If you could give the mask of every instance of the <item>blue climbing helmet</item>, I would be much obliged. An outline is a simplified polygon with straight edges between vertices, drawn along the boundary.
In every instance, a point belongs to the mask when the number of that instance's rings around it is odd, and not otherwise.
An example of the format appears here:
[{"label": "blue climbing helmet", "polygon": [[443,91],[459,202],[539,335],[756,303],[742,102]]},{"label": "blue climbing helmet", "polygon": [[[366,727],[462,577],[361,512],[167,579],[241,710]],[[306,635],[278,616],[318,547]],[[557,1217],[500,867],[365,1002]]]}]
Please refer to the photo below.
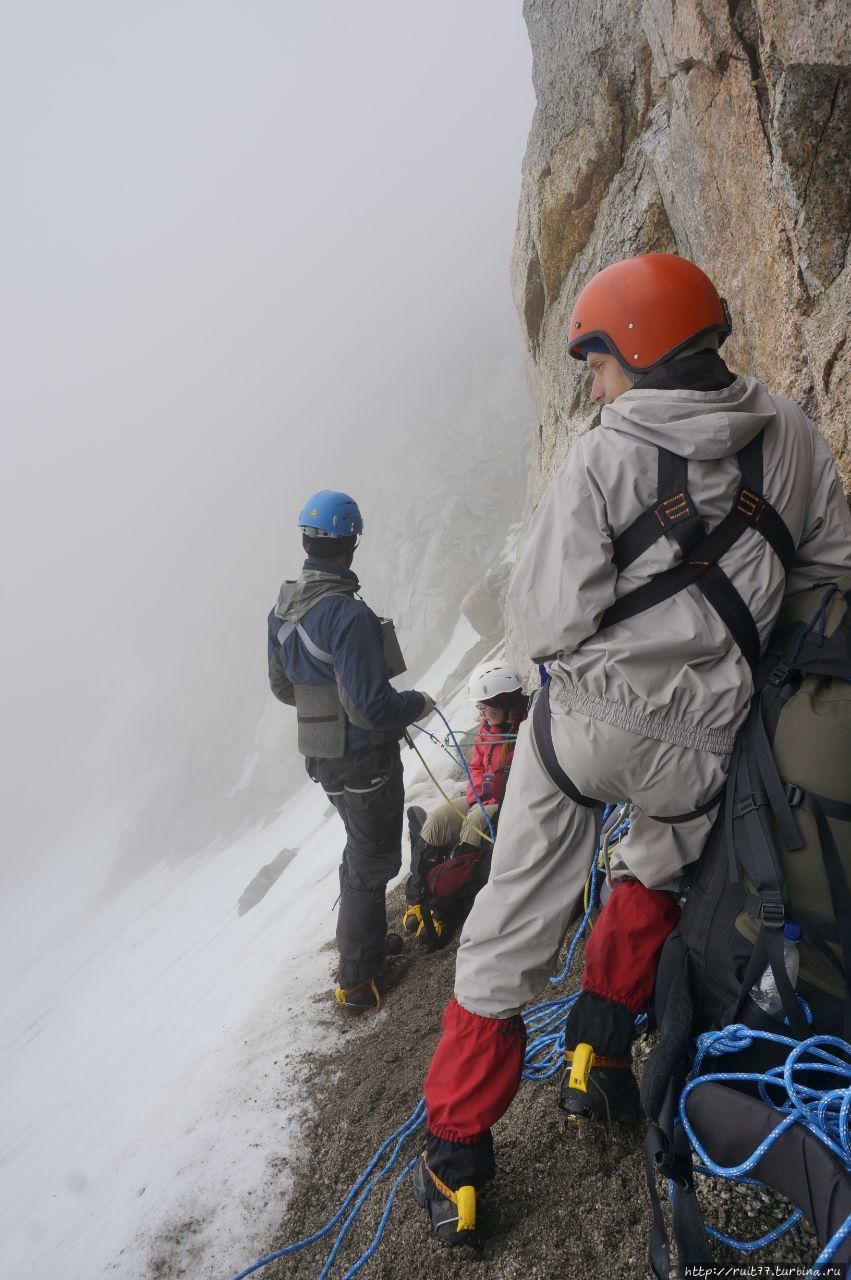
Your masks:
[{"label": "blue climbing helmet", "polygon": [[359,536],[363,530],[363,522],[357,503],[348,495],[342,492],[329,490],[322,490],[312,495],[305,503],[299,514],[298,523],[301,530],[312,537],[346,538]]}]

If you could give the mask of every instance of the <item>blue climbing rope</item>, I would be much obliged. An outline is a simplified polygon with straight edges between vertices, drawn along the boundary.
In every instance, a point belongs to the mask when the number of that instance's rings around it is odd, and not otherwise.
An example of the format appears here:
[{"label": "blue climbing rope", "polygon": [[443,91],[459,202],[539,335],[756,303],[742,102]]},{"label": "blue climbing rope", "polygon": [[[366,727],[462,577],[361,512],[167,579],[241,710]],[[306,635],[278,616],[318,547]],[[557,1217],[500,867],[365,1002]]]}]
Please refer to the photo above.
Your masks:
[{"label": "blue climbing rope", "polygon": [[470,786],[476,798],[477,803],[483,815],[491,840],[495,841],[495,833],[491,821],[476,787],[467,761],[462,752],[454,732],[445,716],[439,707],[435,707],[435,711],[440,717],[446,727],[448,735],[459,754],[462,763]]},{"label": "blue climbing rope", "polygon": [[[682,1091],[678,1117],[699,1160],[695,1172],[747,1185],[764,1185],[750,1175],[772,1144],[793,1124],[802,1124],[836,1155],[851,1174],[851,1046],[837,1037],[815,1036],[801,1042],[777,1033],[760,1031],[736,1025],[697,1037],[692,1077]],[[784,1117],[746,1160],[731,1168],[718,1165],[706,1152],[689,1120],[685,1104],[692,1091],[709,1082],[755,1085],[760,1097]],[[425,1122],[425,1102],[422,1097],[408,1119],[381,1144],[369,1164],[354,1184],[339,1209],[319,1231],[256,1262],[233,1278],[242,1280],[272,1262],[316,1244],[339,1228],[316,1280],[327,1280],[350,1230],[375,1188],[395,1170],[405,1144],[418,1135]],[[521,1079],[542,1082],[564,1070],[565,1025],[579,993],[564,997],[545,1001],[522,1012],[528,1036]],[[604,810],[600,841],[592,859],[587,907],[569,947],[563,970],[549,981],[556,984],[568,977],[579,943],[597,906],[606,853],[630,829],[625,807],[609,806]],[[744,1049],[760,1038],[787,1048],[785,1062],[764,1072],[700,1072],[705,1060]],[[370,1245],[341,1278],[349,1280],[358,1274],[379,1248],[399,1187],[417,1164],[415,1154],[397,1171]],[[710,1237],[743,1253],[751,1253],[770,1245],[793,1228],[803,1215],[798,1209],[779,1225],[755,1240],[739,1241],[707,1225]],[[822,1250],[809,1272],[817,1275],[851,1234],[850,1215]],[[821,1073],[848,1083],[825,1090],[816,1089],[811,1081]],[[443,718],[456,745],[454,733]],[[636,1018],[637,1027],[646,1019]]]},{"label": "blue climbing rope", "polygon": [[[794,1123],[803,1126],[836,1156],[846,1171],[851,1175],[851,1045],[835,1036],[816,1035],[800,1041],[780,1034],[734,1025],[698,1036],[691,1080],[682,1089],[678,1117],[699,1160],[696,1172],[738,1183],[761,1186],[758,1180],[749,1176],[770,1148]],[[721,1166],[710,1158],[688,1118],[686,1100],[696,1089],[709,1082],[755,1087],[762,1100],[784,1118],[745,1160],[734,1166]],[[762,1072],[700,1071],[706,1059],[744,1050],[760,1040],[785,1047],[785,1061]],[[707,1226],[707,1233],[714,1239],[748,1254],[780,1238],[804,1216],[799,1209],[771,1232],[753,1241],[739,1241]],[[820,1252],[811,1270],[813,1275],[826,1266],[851,1233],[851,1214]],[[825,1090],[814,1087],[812,1080],[822,1074],[846,1083]]]},{"label": "blue climbing rope", "polygon": [[[421,1098],[411,1116],[382,1144],[337,1211],[322,1228],[307,1238],[268,1255],[240,1272],[233,1280],[242,1280],[274,1261],[300,1251],[325,1239],[345,1217],[317,1280],[326,1280],[352,1225],[377,1184],[391,1172],[405,1143],[419,1132],[425,1122],[425,1099]],[[521,1079],[538,1082],[551,1078],[564,1068],[563,1056],[565,1027],[570,1010],[578,997],[577,993],[565,997],[543,1002],[524,1011],[522,1015],[528,1036]],[[347,1280],[356,1275],[374,1254],[379,1246],[399,1187],[416,1165],[415,1155],[404,1166],[396,1178],[387,1197],[377,1229],[369,1246],[341,1278]],[[385,1165],[375,1177],[371,1176],[385,1153],[392,1146],[393,1150]],[[577,931],[577,938],[591,916],[590,907]],[[592,868],[596,867],[599,850],[595,850]],[[576,950],[573,944],[569,953],[571,959]],[[564,977],[569,970],[569,964],[563,969]]]},{"label": "blue climbing rope", "polygon": [[[297,1253],[327,1237],[348,1211],[348,1215],[334,1241],[331,1251],[316,1280],[326,1280],[348,1232],[364,1204],[374,1189],[391,1171],[405,1142],[425,1124],[425,1101],[421,1098],[414,1110],[405,1122],[381,1144],[367,1167],[351,1188],[340,1207],[324,1226],[310,1236],[264,1257],[239,1273],[233,1280],[242,1280],[278,1259]],[[353,1275],[375,1250],[380,1240],[398,1186],[415,1164],[415,1160],[411,1160],[396,1179],[390,1191],[376,1236],[367,1251],[346,1274],[344,1280]],[[392,1151],[385,1164],[375,1177],[371,1176],[384,1155],[392,1147]]]},{"label": "blue climbing rope", "polygon": [[[476,731],[457,731],[450,729],[442,739],[436,734],[419,723],[413,722],[408,729],[415,729],[426,737],[436,746],[449,756],[454,765],[459,768],[464,768],[467,757],[464,750],[464,746],[471,747],[476,743]],[[508,743],[516,743],[518,735],[514,734],[491,735],[488,741],[493,744]],[[453,740],[457,753],[451,749],[448,740]]]},{"label": "blue climbing rope", "polygon": [[578,945],[584,936],[593,915],[597,909],[602,880],[609,849],[616,846],[629,830],[628,806],[624,804],[618,806],[609,804],[604,807],[602,816],[600,842],[594,852],[589,871],[589,888],[587,904],[582,918],[569,947],[562,970],[548,980],[551,985],[560,985],[570,972]]}]

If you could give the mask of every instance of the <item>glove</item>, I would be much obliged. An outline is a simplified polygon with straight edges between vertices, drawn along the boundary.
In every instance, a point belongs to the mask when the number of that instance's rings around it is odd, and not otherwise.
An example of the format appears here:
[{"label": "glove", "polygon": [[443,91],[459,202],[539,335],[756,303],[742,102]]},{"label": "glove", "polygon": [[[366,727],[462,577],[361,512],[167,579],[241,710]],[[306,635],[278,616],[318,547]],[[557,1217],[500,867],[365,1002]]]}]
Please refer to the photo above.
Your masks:
[{"label": "glove", "polygon": [[424,720],[431,716],[435,707],[435,702],[433,698],[425,692],[417,691],[423,700],[423,708],[418,718]]}]

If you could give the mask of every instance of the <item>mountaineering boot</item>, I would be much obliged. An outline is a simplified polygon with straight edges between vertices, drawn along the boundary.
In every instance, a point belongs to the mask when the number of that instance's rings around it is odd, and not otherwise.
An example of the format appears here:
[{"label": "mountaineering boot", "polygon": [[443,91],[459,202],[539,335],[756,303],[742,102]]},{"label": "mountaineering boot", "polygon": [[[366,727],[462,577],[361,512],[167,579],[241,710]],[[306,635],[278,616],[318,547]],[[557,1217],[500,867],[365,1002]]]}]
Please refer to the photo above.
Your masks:
[{"label": "mountaineering boot", "polygon": [[406,957],[399,955],[385,956],[380,972],[350,988],[335,987],[335,997],[337,1004],[347,1011],[358,1013],[380,1008],[384,995],[396,985],[404,975],[407,965]]},{"label": "mountaineering boot", "polygon": [[637,1083],[632,1071],[631,1047],[634,1036],[635,1015],[628,1007],[588,990],[583,990],[570,1012],[565,1030],[565,1070],[560,1084],[559,1105],[569,1122],[577,1125],[584,1121],[601,1122],[607,1126],[613,1123],[632,1124],[641,1116],[641,1110]]},{"label": "mountaineering boot", "polygon": [[609,1058],[596,1055],[591,1045],[582,1042],[571,1051],[566,1051],[564,1055],[567,1066],[560,1085],[559,1105],[568,1122],[578,1124],[584,1121],[592,1121],[609,1126],[613,1123],[634,1124],[641,1114],[638,1086],[631,1067],[632,1058]]},{"label": "mountaineering boot", "polygon": [[[383,956],[385,957],[402,955],[404,948],[404,940],[398,933],[392,932],[388,932],[385,937],[383,947]],[[331,977],[335,984],[338,984],[339,976],[339,964],[335,963],[331,971]]]},{"label": "mountaineering boot", "polygon": [[465,1185],[454,1191],[437,1178],[428,1166],[424,1152],[415,1165],[412,1182],[414,1198],[419,1205],[428,1212],[434,1234],[441,1243],[450,1246],[465,1245],[475,1247],[480,1243],[476,1228],[476,1209],[477,1193],[473,1185]]}]

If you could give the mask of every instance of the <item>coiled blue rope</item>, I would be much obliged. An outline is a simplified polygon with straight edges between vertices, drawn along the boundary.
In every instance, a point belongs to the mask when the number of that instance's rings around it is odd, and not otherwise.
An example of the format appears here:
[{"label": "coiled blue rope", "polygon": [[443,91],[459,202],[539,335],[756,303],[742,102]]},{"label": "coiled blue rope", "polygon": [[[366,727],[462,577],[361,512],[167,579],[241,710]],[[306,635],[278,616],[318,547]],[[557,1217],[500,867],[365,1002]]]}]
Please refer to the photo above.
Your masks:
[{"label": "coiled blue rope", "polygon": [[[682,1090],[678,1117],[699,1160],[696,1172],[750,1185],[763,1185],[749,1176],[769,1149],[794,1124],[802,1125],[835,1155],[847,1172],[851,1175],[851,1045],[837,1037],[817,1035],[800,1042],[784,1035],[735,1025],[699,1036],[691,1079]],[[694,1090],[709,1082],[755,1085],[762,1100],[784,1117],[746,1160],[735,1166],[721,1166],[711,1159],[692,1126],[686,1110],[686,1101]],[[733,1053],[746,1049],[759,1040],[783,1046],[787,1050],[784,1062],[763,1072],[700,1072],[705,1059]],[[707,1234],[741,1252],[750,1253],[772,1242],[790,1230],[804,1216],[799,1209],[772,1231],[754,1241],[739,1241],[707,1226]],[[851,1214],[820,1252],[812,1268],[813,1274],[826,1265],[851,1234]],[[815,1088],[810,1081],[820,1073],[848,1083],[825,1090]]]},{"label": "coiled blue rope", "polygon": [[521,1079],[529,1081],[543,1081],[551,1078],[564,1068],[564,1046],[566,1022],[571,1009],[578,998],[579,992],[565,998],[546,1002],[524,1011],[522,1015],[528,1037]]}]

